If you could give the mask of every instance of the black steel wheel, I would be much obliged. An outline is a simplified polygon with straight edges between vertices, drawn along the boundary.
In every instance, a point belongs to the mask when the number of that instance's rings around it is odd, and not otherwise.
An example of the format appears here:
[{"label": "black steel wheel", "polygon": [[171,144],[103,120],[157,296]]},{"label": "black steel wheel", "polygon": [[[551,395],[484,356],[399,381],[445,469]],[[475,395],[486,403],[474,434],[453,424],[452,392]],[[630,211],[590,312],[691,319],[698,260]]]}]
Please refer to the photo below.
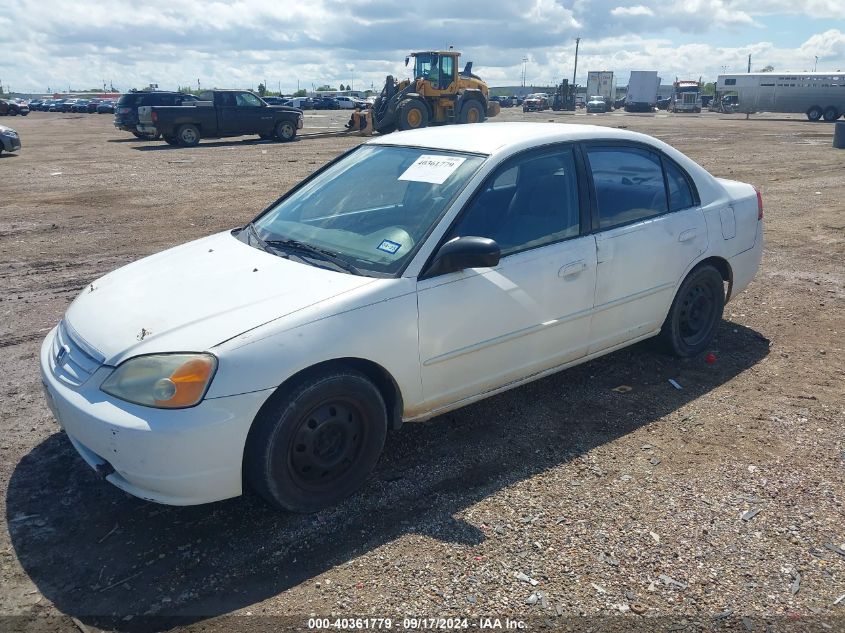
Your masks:
[{"label": "black steel wheel", "polygon": [[326,371],[302,376],[283,388],[269,400],[257,417],[250,432],[245,453],[244,474],[251,487],[269,502],[278,508],[300,512],[313,512],[336,504],[359,488],[375,466],[381,453],[387,433],[387,413],[384,401],[377,387],[364,375],[354,370],[339,366]]},{"label": "black steel wheel", "polygon": [[668,351],[680,357],[694,356],[705,350],[712,340],[722,316],[725,298],[723,281],[720,272],[710,265],[702,265],[692,271],[680,286],[661,331],[661,338]]},{"label": "black steel wheel", "polygon": [[840,115],[839,111],[833,106],[829,106],[824,110],[823,117],[825,121],[830,122],[836,121]]},{"label": "black steel wheel", "polygon": [[812,106],[806,113],[807,119],[814,122],[818,121],[822,118],[823,112],[821,106]]}]

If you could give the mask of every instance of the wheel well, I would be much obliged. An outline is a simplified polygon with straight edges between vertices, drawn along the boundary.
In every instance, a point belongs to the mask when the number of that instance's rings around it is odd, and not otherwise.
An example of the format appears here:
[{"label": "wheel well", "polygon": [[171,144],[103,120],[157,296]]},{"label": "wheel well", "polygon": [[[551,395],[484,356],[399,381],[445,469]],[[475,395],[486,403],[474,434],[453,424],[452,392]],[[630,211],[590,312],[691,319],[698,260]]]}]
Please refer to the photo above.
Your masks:
[{"label": "wheel well", "polygon": [[726,304],[730,300],[731,296],[733,281],[733,277],[732,270],[728,261],[720,257],[714,256],[703,260],[697,264],[695,268],[705,265],[711,265],[719,272],[723,280],[728,283],[728,288],[725,299]]},{"label": "wheel well", "polygon": [[388,421],[390,428],[397,429],[401,426],[404,407],[401,391],[391,374],[375,362],[361,358],[347,357],[322,362],[302,370],[291,376],[280,385],[268,400],[269,402],[285,392],[286,388],[294,382],[312,375],[317,375],[332,367],[344,367],[353,369],[363,374],[373,382],[383,397],[388,414]]}]

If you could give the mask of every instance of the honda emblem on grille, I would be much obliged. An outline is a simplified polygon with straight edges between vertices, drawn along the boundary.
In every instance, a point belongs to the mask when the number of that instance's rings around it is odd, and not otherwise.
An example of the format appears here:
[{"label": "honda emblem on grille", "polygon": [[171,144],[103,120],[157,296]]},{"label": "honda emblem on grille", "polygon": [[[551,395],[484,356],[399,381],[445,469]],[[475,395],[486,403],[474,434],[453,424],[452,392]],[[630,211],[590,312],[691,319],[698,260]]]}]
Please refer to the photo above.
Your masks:
[{"label": "honda emblem on grille", "polygon": [[62,364],[66,357],[70,352],[70,347],[66,344],[61,346],[56,355],[56,362],[59,366]]}]

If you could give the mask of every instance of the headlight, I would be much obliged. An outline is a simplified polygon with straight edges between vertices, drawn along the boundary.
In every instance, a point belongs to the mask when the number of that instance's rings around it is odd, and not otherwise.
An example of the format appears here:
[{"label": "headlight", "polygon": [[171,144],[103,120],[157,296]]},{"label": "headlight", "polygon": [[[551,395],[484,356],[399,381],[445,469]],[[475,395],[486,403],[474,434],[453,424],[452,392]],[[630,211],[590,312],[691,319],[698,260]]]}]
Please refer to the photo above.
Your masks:
[{"label": "headlight", "polygon": [[202,400],[217,368],[217,358],[211,354],[197,353],[174,353],[149,355],[132,358],[119,365],[101,385],[101,390],[120,399],[133,403],[158,408],[182,408],[194,406]]}]

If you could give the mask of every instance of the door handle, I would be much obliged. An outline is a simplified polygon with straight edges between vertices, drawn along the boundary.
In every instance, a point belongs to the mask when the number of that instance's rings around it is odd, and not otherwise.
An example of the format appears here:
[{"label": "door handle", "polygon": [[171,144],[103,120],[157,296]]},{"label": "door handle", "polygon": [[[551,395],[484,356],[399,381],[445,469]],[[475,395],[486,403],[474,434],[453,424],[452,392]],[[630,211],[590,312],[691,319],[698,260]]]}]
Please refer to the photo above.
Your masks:
[{"label": "door handle", "polygon": [[694,239],[697,235],[697,229],[688,229],[681,232],[678,238],[678,242],[686,242]]},{"label": "door handle", "polygon": [[575,277],[586,269],[586,263],[582,260],[581,260],[567,264],[558,270],[558,276],[562,278],[568,278]]}]

